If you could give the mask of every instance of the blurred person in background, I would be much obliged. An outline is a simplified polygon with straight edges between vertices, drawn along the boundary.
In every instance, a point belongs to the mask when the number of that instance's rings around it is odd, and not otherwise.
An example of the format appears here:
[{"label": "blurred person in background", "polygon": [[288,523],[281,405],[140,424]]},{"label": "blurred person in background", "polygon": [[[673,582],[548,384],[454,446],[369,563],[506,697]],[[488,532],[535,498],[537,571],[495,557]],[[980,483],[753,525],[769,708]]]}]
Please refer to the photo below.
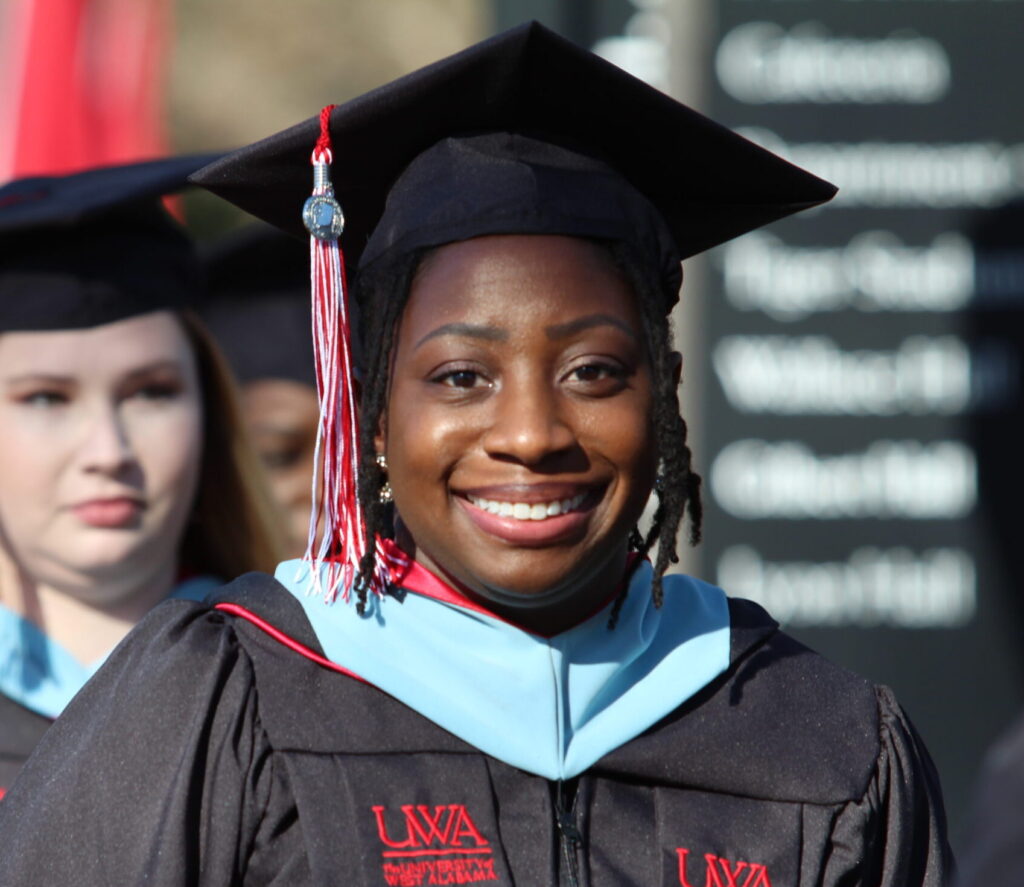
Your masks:
[{"label": "blurred person in background", "polygon": [[[317,373],[322,382],[323,547],[279,566],[274,579],[252,573],[201,604],[172,601],[142,622],[50,732],[0,811],[5,884],[27,887],[43,865],[54,884],[146,883],[154,887],[467,883],[594,885],[942,885],[950,866],[941,793],[929,756],[891,693],[837,667],[787,636],[761,608],[690,577],[667,573],[684,520],[696,542],[701,525],[700,489],[677,400],[682,357],[673,350],[667,315],[679,297],[682,259],[783,216],[829,200],[835,189],[535,24],[500,35],[211,164],[192,179],[286,229],[311,226]],[[365,364],[358,417],[338,247],[339,211],[327,186],[327,163],[347,220],[342,241],[353,268]],[[660,501],[651,527],[637,526],[652,491]],[[319,186],[309,202],[311,153]]]},{"label": "blurred person in background", "polygon": [[180,158],[61,176],[17,180],[0,189],[0,492],[0,792],[4,792],[40,737],[128,631],[149,609],[168,597],[198,600],[228,577],[274,565],[278,549],[253,454],[248,451],[229,371],[189,306],[202,292],[200,266],[189,239],[158,203],[158,195],[182,186],[199,159]]},{"label": "blurred person in background", "polygon": [[312,498],[312,484],[319,411],[314,370],[309,299],[309,244],[267,225],[252,225],[222,238],[204,251],[208,296],[201,309],[201,317],[219,345],[240,384],[243,413],[253,444],[265,467],[272,493],[286,522],[287,553],[295,558],[307,551]]},{"label": "blurred person in background", "polygon": [[966,836],[957,883],[959,887],[1016,887],[1021,883],[1024,866],[1024,715],[989,749],[982,767],[967,820]]}]

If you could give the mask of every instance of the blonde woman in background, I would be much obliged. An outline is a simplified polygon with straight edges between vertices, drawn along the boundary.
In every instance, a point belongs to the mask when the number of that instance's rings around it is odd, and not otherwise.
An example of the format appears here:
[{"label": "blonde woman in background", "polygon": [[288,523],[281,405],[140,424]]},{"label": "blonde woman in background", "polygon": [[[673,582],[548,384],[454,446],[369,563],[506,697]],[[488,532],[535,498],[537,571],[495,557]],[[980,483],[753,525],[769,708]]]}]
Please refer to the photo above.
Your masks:
[{"label": "blonde woman in background", "polygon": [[184,158],[55,178],[18,181],[0,190],[0,468],[0,792],[4,792],[44,731],[128,631],[150,609],[167,597],[201,599],[226,578],[272,565],[279,551],[255,460],[246,443],[231,375],[201,323],[185,306],[199,295],[200,281],[190,242],[153,199],[180,183],[197,162]]}]

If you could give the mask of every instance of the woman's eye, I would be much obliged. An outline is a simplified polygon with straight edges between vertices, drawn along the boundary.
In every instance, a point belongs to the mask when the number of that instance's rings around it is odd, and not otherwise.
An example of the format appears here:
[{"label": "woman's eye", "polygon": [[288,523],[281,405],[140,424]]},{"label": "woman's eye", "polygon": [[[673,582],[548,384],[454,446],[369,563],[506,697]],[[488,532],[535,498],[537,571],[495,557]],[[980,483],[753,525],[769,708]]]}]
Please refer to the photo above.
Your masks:
[{"label": "woman's eye", "polygon": [[296,448],[294,449],[266,449],[260,450],[259,454],[266,468],[272,471],[282,471],[293,467],[299,463],[303,455],[302,449]]},{"label": "woman's eye", "polygon": [[449,387],[467,389],[476,387],[484,382],[481,375],[475,371],[471,370],[454,370],[435,377],[434,381],[438,382]]},{"label": "woman's eye", "polygon": [[157,401],[168,400],[177,396],[180,391],[180,387],[176,385],[168,383],[151,383],[137,388],[130,396],[144,400]]},{"label": "woman's eye", "polygon": [[22,396],[18,399],[22,404],[37,408],[49,408],[66,404],[69,400],[68,396],[62,392],[56,391],[39,390]]},{"label": "woman's eye", "polygon": [[610,379],[621,380],[625,375],[621,368],[607,364],[586,364],[572,369],[569,374],[571,379],[578,382],[595,382]]}]

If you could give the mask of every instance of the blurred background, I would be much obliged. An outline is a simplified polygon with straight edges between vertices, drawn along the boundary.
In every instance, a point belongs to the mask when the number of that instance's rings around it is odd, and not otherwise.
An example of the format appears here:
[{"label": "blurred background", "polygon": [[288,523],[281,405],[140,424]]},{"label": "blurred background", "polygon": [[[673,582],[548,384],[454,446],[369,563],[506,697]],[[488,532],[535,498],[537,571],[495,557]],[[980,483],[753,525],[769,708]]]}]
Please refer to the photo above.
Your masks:
[{"label": "blurred background", "polygon": [[[834,659],[894,688],[928,743],[942,776],[955,838],[981,754],[1024,703],[1022,520],[1021,354],[1024,341],[1024,123],[1019,42],[1024,30],[1023,0],[328,0],[0,0],[0,180],[187,151],[226,149],[254,141],[498,31],[533,17],[841,188],[832,205],[753,234],[687,264],[684,297],[674,324],[686,365],[683,398],[706,491],[705,541],[683,564],[686,570],[766,605],[788,630]],[[188,224],[204,239],[242,223],[238,213],[212,198],[186,197]]]}]

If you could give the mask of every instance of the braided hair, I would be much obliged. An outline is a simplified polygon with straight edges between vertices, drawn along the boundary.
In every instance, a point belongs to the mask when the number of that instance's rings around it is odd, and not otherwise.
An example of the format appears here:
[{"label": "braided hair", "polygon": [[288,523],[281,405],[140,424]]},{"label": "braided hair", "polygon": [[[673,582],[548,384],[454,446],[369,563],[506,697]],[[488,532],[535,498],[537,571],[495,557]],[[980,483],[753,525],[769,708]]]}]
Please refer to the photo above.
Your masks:
[{"label": "braided hair", "polygon": [[[692,456],[687,441],[687,428],[679,410],[674,373],[671,330],[664,310],[665,298],[662,283],[625,244],[594,241],[608,252],[636,296],[652,370],[654,394],[653,427],[660,471],[655,490],[659,502],[646,537],[636,529],[630,534],[631,546],[645,557],[657,543],[651,592],[655,605],[660,607],[663,599],[662,578],[670,563],[677,563],[676,538],[684,516],[689,518],[689,539],[694,546],[700,541],[702,517],[701,478],[692,468]],[[358,494],[365,521],[366,551],[358,568],[363,581],[356,582],[357,608],[362,614],[367,600],[367,580],[374,572],[375,538],[394,536],[392,507],[380,501],[379,492],[386,478],[376,459],[375,438],[387,403],[391,360],[399,324],[416,275],[431,249],[409,252],[379,267],[373,267],[360,274],[353,292],[362,318],[360,342],[364,369],[359,424],[361,458],[357,480]],[[625,588],[612,607],[608,627],[614,627],[625,598]]]}]

